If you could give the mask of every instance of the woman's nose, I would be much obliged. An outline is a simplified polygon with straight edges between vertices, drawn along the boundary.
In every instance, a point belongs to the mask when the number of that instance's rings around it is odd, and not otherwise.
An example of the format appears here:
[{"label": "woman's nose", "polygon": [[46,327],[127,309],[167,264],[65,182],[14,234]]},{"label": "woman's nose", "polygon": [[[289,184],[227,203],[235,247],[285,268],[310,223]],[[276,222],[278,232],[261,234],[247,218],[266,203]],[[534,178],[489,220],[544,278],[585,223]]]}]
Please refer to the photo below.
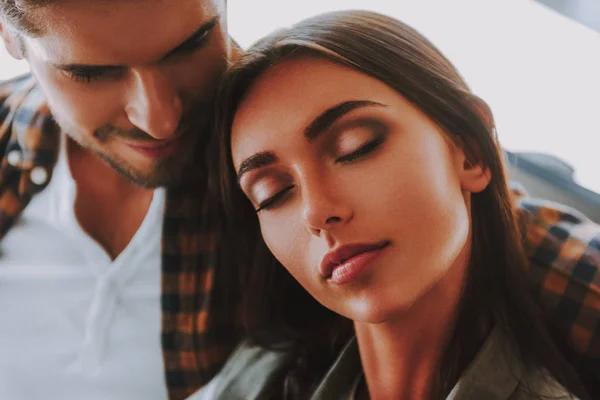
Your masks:
[{"label": "woman's nose", "polygon": [[321,236],[323,232],[333,229],[337,226],[345,224],[353,218],[353,211],[348,202],[340,193],[336,193],[336,188],[324,181],[312,182],[306,186],[303,194],[303,218],[310,233],[316,236]]}]

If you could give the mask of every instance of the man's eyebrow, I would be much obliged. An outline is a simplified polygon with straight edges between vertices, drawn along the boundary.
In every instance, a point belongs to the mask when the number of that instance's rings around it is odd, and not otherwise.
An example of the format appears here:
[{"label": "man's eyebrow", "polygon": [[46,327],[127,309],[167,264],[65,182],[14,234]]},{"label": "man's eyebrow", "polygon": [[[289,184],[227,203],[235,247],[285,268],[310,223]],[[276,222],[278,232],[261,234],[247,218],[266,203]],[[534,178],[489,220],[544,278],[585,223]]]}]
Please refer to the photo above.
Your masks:
[{"label": "man's eyebrow", "polygon": [[278,157],[274,153],[270,152],[261,152],[253,155],[247,158],[241,163],[237,173],[239,183],[243,175],[253,170],[265,167],[273,164],[278,161]]},{"label": "man's eyebrow", "polygon": [[346,101],[338,104],[328,109],[316,118],[311,123],[305,130],[304,134],[308,141],[312,141],[318,137],[322,133],[329,129],[333,124],[336,121],[346,114],[356,109],[364,107],[370,107],[374,106],[379,107],[385,107],[385,105],[377,102],[365,100],[353,100],[351,101]]},{"label": "man's eyebrow", "polygon": [[[114,72],[126,68],[124,65],[102,65],[72,64],[50,63],[53,67],[66,72],[78,75],[82,75],[86,74],[95,75],[110,72]],[[188,47],[204,35],[215,26],[220,16],[216,16],[204,23],[190,36],[170,51],[160,59],[162,60],[166,59],[177,53],[183,49]]]},{"label": "man's eyebrow", "polygon": [[182,50],[187,48],[194,44],[197,40],[203,36],[211,29],[216,25],[220,17],[219,16],[215,16],[207,22],[203,24],[190,36],[178,45],[173,49],[169,51],[166,55],[162,57],[162,60],[166,59],[181,51]]}]

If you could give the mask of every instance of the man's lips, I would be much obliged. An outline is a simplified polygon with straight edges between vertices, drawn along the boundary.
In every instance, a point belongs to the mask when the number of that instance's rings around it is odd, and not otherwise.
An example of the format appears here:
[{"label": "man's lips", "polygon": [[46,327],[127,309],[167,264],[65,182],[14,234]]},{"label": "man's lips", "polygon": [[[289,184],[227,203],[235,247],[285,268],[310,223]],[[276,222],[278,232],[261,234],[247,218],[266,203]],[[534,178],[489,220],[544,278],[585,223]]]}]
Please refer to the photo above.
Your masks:
[{"label": "man's lips", "polygon": [[319,268],[320,274],[323,279],[330,279],[335,269],[340,266],[351,263],[352,260],[368,253],[376,252],[389,245],[390,241],[382,241],[382,242],[367,244],[353,244],[340,246],[326,254],[322,260]]},{"label": "man's lips", "polygon": [[169,140],[149,143],[126,143],[126,145],[132,149],[149,157],[154,158],[160,158],[167,157],[174,154],[179,149],[183,142],[183,135],[179,135],[179,136]]}]

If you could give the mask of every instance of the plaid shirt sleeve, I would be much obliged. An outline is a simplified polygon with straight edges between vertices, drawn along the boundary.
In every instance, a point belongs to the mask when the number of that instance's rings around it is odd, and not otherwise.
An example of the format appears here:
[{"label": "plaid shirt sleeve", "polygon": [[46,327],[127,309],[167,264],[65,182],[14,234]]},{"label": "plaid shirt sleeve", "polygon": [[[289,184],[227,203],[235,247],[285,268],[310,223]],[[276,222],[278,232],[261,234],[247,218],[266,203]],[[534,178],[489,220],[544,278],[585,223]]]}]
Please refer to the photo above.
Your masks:
[{"label": "plaid shirt sleeve", "polygon": [[[0,161],[0,239],[6,234],[33,196],[45,187],[50,178],[57,154],[59,131],[51,116],[41,93],[30,75],[26,75],[6,82],[0,82],[0,153],[2,157]],[[42,182],[36,183],[36,179],[32,179],[32,173],[36,170],[45,174],[47,178]]]},{"label": "plaid shirt sleeve", "polygon": [[[226,249],[219,243],[212,215],[216,211],[203,192],[193,196],[194,190],[170,189],[168,193],[166,212],[163,229],[162,324],[162,340],[166,379],[170,400],[183,400],[209,382],[220,370],[242,337],[239,322],[237,292],[232,282],[236,282],[234,266],[225,260]],[[204,186],[198,182],[196,190]]]},{"label": "plaid shirt sleeve", "polygon": [[572,208],[547,201],[540,201],[522,197],[519,202],[519,212],[526,213],[527,223],[525,241],[525,249],[530,261],[528,273],[535,295],[543,306],[550,314],[553,321],[567,336],[569,345],[582,356],[584,365],[590,366],[595,379],[600,379],[600,226]]}]

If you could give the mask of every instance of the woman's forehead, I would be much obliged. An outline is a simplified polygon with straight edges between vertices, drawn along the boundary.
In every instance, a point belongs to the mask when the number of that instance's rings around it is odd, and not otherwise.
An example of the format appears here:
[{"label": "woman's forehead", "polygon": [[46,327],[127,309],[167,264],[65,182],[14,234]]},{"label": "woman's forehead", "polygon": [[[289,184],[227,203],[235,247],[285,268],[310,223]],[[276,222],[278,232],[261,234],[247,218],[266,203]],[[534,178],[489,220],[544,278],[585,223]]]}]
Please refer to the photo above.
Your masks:
[{"label": "woman's forehead", "polygon": [[394,101],[398,103],[398,94],[382,82],[358,71],[327,60],[311,57],[305,57],[297,59],[288,59],[269,68],[253,83],[240,104],[235,116],[232,127],[232,148],[236,151],[237,144],[244,144],[240,147],[249,148],[264,137],[294,132],[300,133],[324,110],[348,100],[368,100],[386,104]]}]

